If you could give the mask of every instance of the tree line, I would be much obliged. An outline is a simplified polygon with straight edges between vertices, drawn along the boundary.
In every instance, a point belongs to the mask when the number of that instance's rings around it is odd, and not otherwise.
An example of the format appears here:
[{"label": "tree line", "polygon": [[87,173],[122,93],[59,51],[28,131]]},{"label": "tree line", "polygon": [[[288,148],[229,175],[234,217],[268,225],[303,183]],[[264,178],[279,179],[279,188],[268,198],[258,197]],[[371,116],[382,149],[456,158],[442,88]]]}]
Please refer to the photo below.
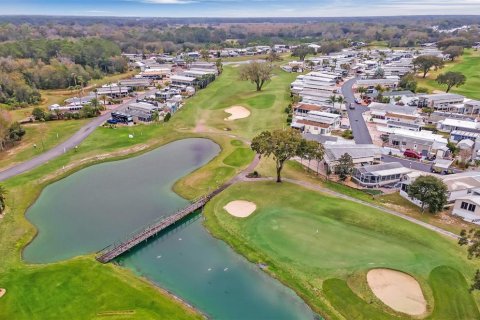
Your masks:
[{"label": "tree line", "polygon": [[0,44],[0,103],[21,107],[26,104],[36,104],[41,100],[40,89],[63,89],[76,86],[84,86],[92,79],[101,79],[104,75],[128,71],[128,63],[120,54],[120,48],[112,41],[96,38],[73,40],[26,40]]}]

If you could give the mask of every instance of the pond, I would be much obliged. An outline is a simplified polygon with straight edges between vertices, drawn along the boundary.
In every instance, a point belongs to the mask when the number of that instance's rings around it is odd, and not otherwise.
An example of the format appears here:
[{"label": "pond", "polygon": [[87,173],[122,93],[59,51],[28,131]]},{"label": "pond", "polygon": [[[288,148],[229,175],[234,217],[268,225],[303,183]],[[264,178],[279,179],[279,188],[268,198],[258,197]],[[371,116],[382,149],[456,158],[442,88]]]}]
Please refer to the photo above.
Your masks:
[{"label": "pond", "polygon": [[[38,229],[37,237],[24,249],[23,256],[27,262],[36,263],[54,262],[97,251],[163,215],[171,214],[189,203],[171,190],[175,181],[207,163],[221,152],[219,146],[208,139],[186,139],[174,142],[142,155],[124,160],[100,164],[84,169],[46,187],[27,213],[27,217]],[[257,267],[244,259],[224,243],[212,237],[202,225],[202,216],[197,214],[181,224],[119,258],[117,262],[174,293],[214,319],[313,319],[313,313],[308,307],[294,292],[268,276]]]}]

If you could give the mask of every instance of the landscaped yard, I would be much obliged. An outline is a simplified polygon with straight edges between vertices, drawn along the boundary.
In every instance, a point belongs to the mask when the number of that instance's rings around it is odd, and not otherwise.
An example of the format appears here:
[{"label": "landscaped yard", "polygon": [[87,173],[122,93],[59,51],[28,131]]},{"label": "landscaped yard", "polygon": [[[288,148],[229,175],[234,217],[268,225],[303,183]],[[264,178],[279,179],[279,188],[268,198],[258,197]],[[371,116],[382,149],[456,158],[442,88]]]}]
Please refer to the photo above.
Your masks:
[{"label": "landscaped yard", "polygon": [[[363,280],[367,271],[373,268],[389,268],[412,274],[419,282],[427,300],[431,319],[478,319],[480,314],[473,298],[468,292],[466,277],[469,281],[479,263],[466,260],[466,254],[454,241],[417,225],[359,204],[323,195],[288,183],[278,184],[271,182],[248,182],[232,186],[206,206],[206,224],[213,234],[225,240],[237,250],[254,262],[268,265],[269,272],[293,288],[318,311],[336,318],[337,313],[329,308],[330,303],[347,319],[386,319],[406,317],[388,308],[373,296]],[[233,199],[251,201],[257,205],[256,213],[247,218],[234,218],[222,208]],[[455,279],[443,283],[439,281],[442,275]],[[451,299],[457,293],[462,299]]]},{"label": "landscaped yard", "polygon": [[469,49],[465,51],[464,55],[460,57],[455,61],[446,64],[444,68],[429,73],[426,79],[418,78],[418,86],[427,88],[432,91],[435,90],[446,91],[446,86],[439,85],[435,80],[438,74],[450,71],[461,72],[466,76],[467,80],[465,84],[458,88],[454,87],[449,92],[460,94],[472,99],[480,99],[480,52]]}]

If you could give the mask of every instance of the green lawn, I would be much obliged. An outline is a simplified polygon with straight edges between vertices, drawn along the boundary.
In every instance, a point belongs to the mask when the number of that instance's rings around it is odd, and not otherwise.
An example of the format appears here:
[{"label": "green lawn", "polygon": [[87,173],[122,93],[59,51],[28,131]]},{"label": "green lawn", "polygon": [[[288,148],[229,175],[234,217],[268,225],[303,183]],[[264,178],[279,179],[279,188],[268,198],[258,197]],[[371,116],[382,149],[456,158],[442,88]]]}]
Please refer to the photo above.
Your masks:
[{"label": "green lawn", "polygon": [[[453,315],[455,310],[456,319],[469,319],[478,309],[471,295],[465,296],[466,284],[464,277],[470,279],[479,263],[466,260],[466,254],[454,241],[407,221],[355,203],[323,195],[288,183],[278,184],[271,182],[253,182],[234,185],[218,196],[206,208],[206,224],[213,234],[223,239],[252,261],[266,263],[271,273],[296,290],[316,310],[330,316],[336,315],[327,305],[335,305],[346,318],[352,318],[349,309],[364,315],[357,319],[382,319],[391,318],[394,312],[385,308],[378,300],[372,307],[359,297],[367,294],[365,287],[353,281],[350,295],[345,285],[350,277],[364,274],[371,268],[384,267],[403,271],[415,276],[423,287],[432,282],[424,291],[429,305],[441,309],[432,313],[432,319],[446,319],[438,313]],[[257,211],[247,220],[231,217],[223,208],[228,202],[237,199],[252,201],[257,204]],[[440,266],[447,266],[453,270],[455,285],[440,285],[431,280],[436,278],[432,270]],[[452,295],[459,295],[463,306],[450,305]],[[433,302],[432,289],[436,298]]]},{"label": "green lawn", "polygon": [[440,86],[434,79],[441,73],[449,71],[461,72],[465,75],[467,79],[466,83],[458,88],[454,87],[449,92],[460,94],[472,99],[480,99],[480,52],[469,49],[465,51],[464,55],[453,62],[447,63],[443,69],[429,73],[426,79],[418,78],[418,87],[425,87],[432,91],[437,90],[446,91],[446,86]]},{"label": "green lawn", "polygon": [[[127,271],[114,268],[110,265],[102,265],[91,260],[82,258],[45,266],[31,267],[12,270],[0,276],[0,284],[8,289],[7,294],[0,300],[0,318],[20,320],[47,319],[146,319],[202,319],[199,315],[158,294],[158,290],[146,282],[137,279],[134,275]],[[101,313],[126,313],[129,317],[102,317]]]}]

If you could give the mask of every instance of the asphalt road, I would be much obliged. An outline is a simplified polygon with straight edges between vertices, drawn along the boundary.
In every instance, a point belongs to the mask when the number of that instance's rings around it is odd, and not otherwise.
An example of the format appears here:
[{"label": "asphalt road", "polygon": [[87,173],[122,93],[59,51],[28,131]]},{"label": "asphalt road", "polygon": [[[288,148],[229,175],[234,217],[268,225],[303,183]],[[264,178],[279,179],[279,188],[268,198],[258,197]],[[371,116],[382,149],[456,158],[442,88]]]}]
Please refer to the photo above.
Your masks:
[{"label": "asphalt road", "polygon": [[110,118],[110,114],[111,112],[124,107],[138,98],[142,98],[146,96],[154,93],[157,89],[152,89],[119,105],[112,110],[100,116],[95,118],[87,124],[82,127],[68,139],[60,144],[32,159],[22,163],[18,164],[0,172],[0,181],[2,181],[35,168],[52,160],[78,145],[84,140],[100,125]]},{"label": "asphalt road", "polygon": [[[353,133],[355,143],[360,144],[372,144],[372,139],[369,132],[366,124],[363,117],[363,113],[369,109],[364,106],[355,103],[354,93],[352,87],[356,80],[355,78],[349,80],[344,83],[341,89],[343,95],[347,103],[347,113],[349,118],[350,124],[351,129]],[[356,107],[354,109],[350,109],[348,106],[349,102]]]}]

